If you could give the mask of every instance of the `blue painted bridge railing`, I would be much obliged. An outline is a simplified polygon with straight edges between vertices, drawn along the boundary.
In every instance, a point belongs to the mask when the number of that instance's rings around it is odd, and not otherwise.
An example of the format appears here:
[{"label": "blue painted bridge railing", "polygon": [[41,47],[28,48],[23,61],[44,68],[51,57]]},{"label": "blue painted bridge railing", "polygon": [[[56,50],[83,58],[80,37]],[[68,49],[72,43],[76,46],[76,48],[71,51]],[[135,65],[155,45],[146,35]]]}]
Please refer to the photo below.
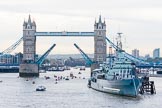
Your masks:
[{"label": "blue painted bridge railing", "polygon": [[89,37],[93,37],[94,36],[94,32],[68,32],[65,31],[61,32],[37,32],[36,31],[35,36],[71,36],[75,37],[80,36],[87,37],[88,36]]},{"label": "blue painted bridge railing", "polygon": [[162,65],[138,65],[135,67],[140,68],[161,68],[162,70]]}]

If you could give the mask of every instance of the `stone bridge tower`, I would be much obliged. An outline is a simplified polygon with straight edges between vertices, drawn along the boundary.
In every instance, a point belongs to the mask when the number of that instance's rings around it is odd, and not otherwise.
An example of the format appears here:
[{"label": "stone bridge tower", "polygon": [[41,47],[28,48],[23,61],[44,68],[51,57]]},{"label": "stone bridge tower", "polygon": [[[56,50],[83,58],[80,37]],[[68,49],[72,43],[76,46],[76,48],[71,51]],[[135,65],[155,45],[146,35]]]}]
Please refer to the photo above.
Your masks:
[{"label": "stone bridge tower", "polygon": [[93,69],[98,68],[100,63],[102,63],[106,61],[107,51],[107,45],[105,37],[106,37],[106,25],[105,20],[103,23],[101,19],[101,14],[99,17],[99,21],[97,23],[95,20],[94,29],[94,62],[95,60],[97,64],[92,65],[91,69],[92,68]]},{"label": "stone bridge tower", "polygon": [[38,66],[39,65],[35,63],[36,46],[36,38],[35,34],[36,30],[36,24],[34,20],[32,23],[30,16],[30,14],[27,22],[24,21],[23,28],[23,61],[21,65],[20,63],[19,76],[22,77],[28,77],[39,76]]}]

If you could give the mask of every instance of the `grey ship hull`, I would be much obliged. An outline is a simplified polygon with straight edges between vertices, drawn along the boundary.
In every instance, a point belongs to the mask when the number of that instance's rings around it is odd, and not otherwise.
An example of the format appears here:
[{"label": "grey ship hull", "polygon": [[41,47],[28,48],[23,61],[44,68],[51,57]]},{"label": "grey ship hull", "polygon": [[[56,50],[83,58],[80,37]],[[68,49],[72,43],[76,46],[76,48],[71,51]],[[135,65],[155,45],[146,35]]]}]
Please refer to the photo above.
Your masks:
[{"label": "grey ship hull", "polygon": [[110,80],[99,79],[98,78],[96,82],[91,81],[91,88],[95,89],[96,90],[108,93],[120,95],[135,97],[139,94],[139,89],[141,85],[140,80],[137,78],[133,78],[131,79],[126,79],[118,80],[114,80],[110,81]]}]

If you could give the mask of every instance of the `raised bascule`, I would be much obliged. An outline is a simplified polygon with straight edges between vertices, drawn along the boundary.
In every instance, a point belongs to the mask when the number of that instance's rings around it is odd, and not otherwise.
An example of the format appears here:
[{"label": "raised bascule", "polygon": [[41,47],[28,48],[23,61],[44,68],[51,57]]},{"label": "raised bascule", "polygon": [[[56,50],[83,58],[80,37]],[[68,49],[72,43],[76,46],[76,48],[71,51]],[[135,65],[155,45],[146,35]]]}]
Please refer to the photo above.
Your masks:
[{"label": "raised bascule", "polygon": [[30,77],[39,76],[39,63],[38,65],[35,58],[36,50],[36,37],[43,36],[61,36],[72,37],[70,36],[79,37],[77,36],[86,37],[94,37],[94,61],[97,63],[92,64],[91,68],[92,70],[96,68],[98,68],[98,64],[103,62],[106,61],[107,50],[107,44],[105,39],[106,37],[106,25],[105,21],[103,22],[102,23],[101,16],[99,16],[99,21],[97,22],[95,21],[94,27],[94,31],[92,32],[65,32],[67,31],[59,32],[37,32],[36,29],[36,25],[35,21],[31,21],[31,19],[30,14],[27,22],[24,21],[23,28],[23,61],[21,65],[20,63],[19,76],[22,77]]}]

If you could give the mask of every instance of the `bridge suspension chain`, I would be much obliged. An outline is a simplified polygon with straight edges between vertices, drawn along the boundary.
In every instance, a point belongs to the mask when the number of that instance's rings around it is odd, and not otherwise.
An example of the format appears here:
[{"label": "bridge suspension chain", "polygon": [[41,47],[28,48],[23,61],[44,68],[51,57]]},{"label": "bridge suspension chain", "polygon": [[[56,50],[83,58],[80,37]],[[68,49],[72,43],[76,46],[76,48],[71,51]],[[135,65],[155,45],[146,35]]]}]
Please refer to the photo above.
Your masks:
[{"label": "bridge suspension chain", "polygon": [[10,53],[17,48],[18,45],[22,42],[23,38],[22,36],[19,40],[9,47],[3,51],[2,52],[3,54]]}]

